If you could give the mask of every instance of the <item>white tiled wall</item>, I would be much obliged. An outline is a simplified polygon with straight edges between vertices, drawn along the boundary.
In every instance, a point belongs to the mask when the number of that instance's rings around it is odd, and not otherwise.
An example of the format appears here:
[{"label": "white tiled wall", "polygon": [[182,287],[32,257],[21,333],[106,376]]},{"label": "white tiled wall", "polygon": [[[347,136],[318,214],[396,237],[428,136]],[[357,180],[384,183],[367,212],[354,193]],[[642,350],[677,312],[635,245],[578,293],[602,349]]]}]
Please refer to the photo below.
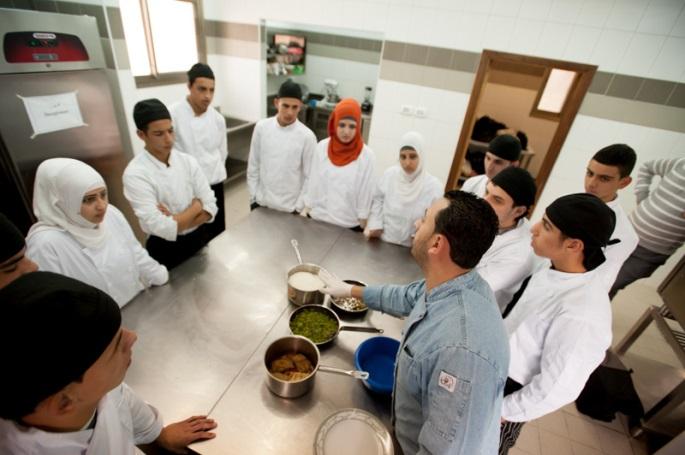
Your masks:
[{"label": "white tiled wall", "polygon": [[[617,71],[635,76],[652,77],[685,82],[685,43],[681,38],[685,38],[685,0],[482,0],[478,1],[462,0],[297,0],[284,6],[280,0],[265,0],[250,2],[231,0],[205,0],[205,14],[208,18],[257,23],[261,18],[382,31],[387,39],[479,52],[485,47],[501,50],[598,64],[602,71]],[[349,11],[355,11],[355,19],[350,21]]]},{"label": "white tiled wall", "polygon": [[235,117],[251,121],[255,121],[261,118],[261,109],[265,99],[261,95],[260,83],[263,71],[260,60],[242,58],[222,55],[210,54],[208,58],[208,63],[212,68],[217,79],[216,92],[213,104],[221,107],[222,113]]}]

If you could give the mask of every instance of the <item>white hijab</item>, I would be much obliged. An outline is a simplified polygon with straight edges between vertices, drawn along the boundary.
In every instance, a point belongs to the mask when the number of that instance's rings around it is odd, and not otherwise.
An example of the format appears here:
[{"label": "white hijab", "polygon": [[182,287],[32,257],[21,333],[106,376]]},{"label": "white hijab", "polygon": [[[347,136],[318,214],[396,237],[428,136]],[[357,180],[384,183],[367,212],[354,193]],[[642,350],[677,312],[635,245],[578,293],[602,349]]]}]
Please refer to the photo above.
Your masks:
[{"label": "white hijab", "polygon": [[415,150],[418,155],[418,164],[416,170],[410,174],[405,172],[399,164],[399,172],[395,174],[395,177],[391,187],[395,195],[404,203],[411,203],[417,199],[421,193],[424,181],[427,174],[424,169],[423,160],[423,155],[424,141],[422,135],[417,132],[411,131],[402,136],[400,144],[400,151],[406,147],[410,147]]},{"label": "white hijab", "polygon": [[86,193],[98,188],[106,187],[104,180],[100,174],[88,165],[78,160],[66,158],[54,158],[46,160],[40,164],[37,170],[34,184],[33,209],[38,222],[32,226],[28,234],[27,239],[37,232],[44,230],[53,229],[63,230],[69,233],[84,247],[95,248],[101,246],[107,236],[103,226],[88,221],[80,213],[83,198]]}]

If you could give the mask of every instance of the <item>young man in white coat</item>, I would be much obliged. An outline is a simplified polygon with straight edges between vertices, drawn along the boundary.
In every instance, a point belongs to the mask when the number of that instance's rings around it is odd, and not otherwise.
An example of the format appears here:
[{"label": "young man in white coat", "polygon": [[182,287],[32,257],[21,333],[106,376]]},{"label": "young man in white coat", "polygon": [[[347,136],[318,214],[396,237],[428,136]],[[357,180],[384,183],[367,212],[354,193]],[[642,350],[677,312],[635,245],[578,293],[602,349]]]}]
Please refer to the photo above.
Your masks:
[{"label": "young man in white coat", "polygon": [[150,256],[170,269],[178,265],[201,249],[208,241],[205,224],[212,222],[217,212],[216,198],[202,170],[193,156],[178,152],[174,147],[174,130],[169,111],[158,99],[149,99],[136,103],[133,115],[138,130],[137,134],[145,144],[145,150],[134,157],[127,166],[123,174],[124,194],[134,210],[143,231],[149,235],[145,246]]},{"label": "young man in white coat", "polygon": [[134,455],[136,445],[148,454],[160,448],[176,453],[185,453],[186,446],[195,441],[215,437],[210,431],[218,425],[204,416],[196,416],[164,427],[157,410],[142,400],[122,381],[131,362],[132,349],[137,334],[122,327],[119,307],[108,295],[97,289],[73,279],[49,272],[35,272],[21,277],[0,291],[0,353],[5,369],[0,377],[0,388],[6,392],[0,402],[0,453],[19,455],[41,454],[64,455],[96,455],[103,454]]},{"label": "young man in white coat", "polygon": [[172,105],[170,111],[173,121],[175,136],[175,148],[179,151],[191,155],[196,158],[214,193],[218,210],[213,222],[205,226],[209,241],[225,230],[224,189],[224,182],[227,176],[226,161],[228,155],[226,125],[224,117],[216,110],[211,107],[215,89],[215,80],[213,71],[208,65],[201,63],[195,63],[187,73],[189,93],[186,98]]},{"label": "young man in white coat", "polygon": [[614,212],[616,216],[616,227],[610,238],[620,241],[615,244],[608,246],[605,253],[606,261],[598,267],[597,274],[601,276],[605,288],[609,293],[623,264],[628,258],[638,245],[639,238],[618,199],[618,191],[628,186],[632,181],[630,175],[636,163],[636,154],[632,148],[624,144],[613,144],[599,150],[588,163],[584,183],[585,191],[596,196],[606,203]]},{"label": "young man in white coat", "polygon": [[535,257],[531,244],[530,224],[526,217],[535,200],[536,192],[535,180],[526,170],[516,167],[508,167],[501,171],[488,182],[484,199],[489,203],[498,216],[499,230],[492,245],[480,260],[476,269],[490,286],[494,293],[501,312],[503,312],[524,279],[533,272]]},{"label": "young man in white coat", "polygon": [[503,134],[495,137],[489,144],[488,149],[485,154],[484,162],[485,174],[472,177],[466,180],[460,190],[472,193],[482,198],[485,194],[487,182],[504,169],[511,166],[518,167],[522,148],[521,143],[517,137],[507,134]]},{"label": "young man in white coat", "polygon": [[547,207],[542,219],[532,227],[532,245],[536,255],[550,259],[551,266],[540,270],[524,281],[506,311],[504,322],[509,338],[511,360],[502,406],[502,427],[500,439],[500,453],[505,455],[514,444],[524,423],[546,415],[574,401],[582,390],[589,376],[603,360],[611,341],[611,307],[600,277],[594,272],[605,260],[603,250],[609,243],[615,224],[615,213],[597,197],[583,192],[560,197]]},{"label": "young man in white coat", "polygon": [[289,80],[281,85],[274,103],[277,109],[277,115],[266,119],[260,120],[255,127],[252,138],[247,171],[247,181],[250,194],[251,211],[261,206],[287,212],[300,212],[304,206],[303,200],[305,185],[308,179],[312,156],[317,144],[316,138],[313,132],[298,120],[298,114],[302,106],[302,91],[298,84]]}]

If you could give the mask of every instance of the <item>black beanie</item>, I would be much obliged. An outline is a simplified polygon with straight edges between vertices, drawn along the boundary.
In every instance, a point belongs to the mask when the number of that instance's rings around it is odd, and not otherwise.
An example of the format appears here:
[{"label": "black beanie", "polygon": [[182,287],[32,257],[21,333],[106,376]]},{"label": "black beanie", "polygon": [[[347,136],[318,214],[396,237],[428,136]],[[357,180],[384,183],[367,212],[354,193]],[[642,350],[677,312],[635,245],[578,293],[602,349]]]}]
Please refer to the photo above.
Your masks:
[{"label": "black beanie", "polygon": [[4,391],[0,406],[0,417],[16,421],[33,412],[39,403],[58,392],[72,382],[80,379],[102,354],[113,339],[121,326],[121,314],[118,305],[105,293],[81,282],[55,273],[39,271],[21,276],[0,291],[0,357],[3,362],[3,371],[0,375],[0,390]]},{"label": "black beanie", "polygon": [[166,107],[160,100],[154,98],[140,101],[135,105],[133,113],[134,121],[138,130],[145,131],[149,123],[159,120],[166,119],[171,119],[171,115]]},{"label": "black beanie", "polygon": [[529,208],[534,204],[536,193],[536,183],[532,176],[524,169],[518,167],[510,166],[501,171],[491,179],[492,183],[503,189],[513,200],[515,206],[524,206]]},{"label": "black beanie", "polygon": [[201,63],[195,63],[190,69],[187,73],[188,79],[191,86],[197,77],[202,77],[214,80],[215,79],[214,74],[212,70],[208,65]]},{"label": "black beanie", "polygon": [[278,91],[277,98],[295,98],[302,101],[302,91],[300,85],[296,83],[289,79],[283,83],[280,87]]},{"label": "black beanie", "polygon": [[522,148],[519,139],[509,134],[504,134],[495,137],[488,145],[488,151],[501,158],[510,161],[517,161],[519,160]]},{"label": "black beanie", "polygon": [[593,195],[586,193],[578,193],[560,197],[546,208],[546,214],[550,221],[565,235],[571,238],[582,240],[584,244],[584,256],[583,265],[588,270],[593,270],[606,260],[602,249],[608,245],[618,243],[619,240],[609,240],[615,228],[616,218],[615,213],[600,199]]},{"label": "black beanie", "polygon": [[25,247],[25,241],[23,235],[16,227],[4,214],[0,213],[0,239],[2,239],[0,243],[0,264],[8,260],[14,256]]}]

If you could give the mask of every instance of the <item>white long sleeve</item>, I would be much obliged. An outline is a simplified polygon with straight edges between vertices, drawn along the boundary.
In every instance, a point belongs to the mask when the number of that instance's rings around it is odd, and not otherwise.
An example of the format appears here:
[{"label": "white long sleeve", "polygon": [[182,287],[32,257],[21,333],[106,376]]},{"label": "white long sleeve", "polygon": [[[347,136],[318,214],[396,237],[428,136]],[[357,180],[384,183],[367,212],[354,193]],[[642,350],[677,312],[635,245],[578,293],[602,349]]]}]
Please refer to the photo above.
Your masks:
[{"label": "white long sleeve", "polygon": [[165,215],[158,209],[158,204],[163,204],[173,214],[179,213],[185,210],[191,205],[194,198],[198,198],[202,202],[203,210],[210,214],[211,218],[208,222],[212,221],[217,212],[216,199],[203,172],[193,157],[172,149],[168,166],[158,160],[147,151],[142,152],[130,161],[123,175],[124,194],[130,203],[144,232],[157,236],[169,241],[175,241],[178,234],[184,235],[195,230],[196,226],[179,233],[177,222],[170,216]]},{"label": "white long sleeve", "polygon": [[315,219],[344,227],[351,228],[359,225],[361,219],[368,219],[370,213],[374,187],[374,175],[375,157],[371,149],[365,145],[356,160],[344,166],[334,166],[329,159],[327,150],[329,139],[324,139],[318,144],[312,160],[312,166],[304,202],[307,207],[311,208],[310,216]]},{"label": "white long sleeve", "polygon": [[476,268],[481,277],[489,284],[495,295],[500,311],[504,311],[525,278],[532,274],[535,261],[535,256],[531,244],[530,224],[526,218],[522,218],[514,229],[497,235],[491,246],[482,257]]},{"label": "white long sleeve", "polygon": [[247,179],[251,202],[256,202],[260,205],[274,209],[289,212],[296,210],[301,210],[304,205],[303,198],[309,175],[313,153],[316,147],[316,140],[312,131],[297,120],[291,124],[284,127],[279,125],[275,116],[258,122],[253,133],[248,164]]},{"label": "white long sleeve", "polygon": [[554,411],[576,399],[590,375],[602,361],[611,342],[611,309],[607,294],[600,280],[593,272],[572,274],[545,269],[534,274],[521,298],[504,322],[509,335],[510,357],[509,377],[523,385],[522,389],[504,398],[501,417],[510,421],[529,421]]},{"label": "white long sleeve", "polygon": [[636,248],[638,244],[639,240],[638,236],[619,202],[617,198],[607,204],[614,212],[616,216],[616,223],[614,231],[612,232],[611,239],[617,239],[621,242],[607,246],[604,253],[606,258],[605,262],[599,265],[596,269],[596,274],[600,275],[603,284],[607,292],[610,291],[623,264]]}]

